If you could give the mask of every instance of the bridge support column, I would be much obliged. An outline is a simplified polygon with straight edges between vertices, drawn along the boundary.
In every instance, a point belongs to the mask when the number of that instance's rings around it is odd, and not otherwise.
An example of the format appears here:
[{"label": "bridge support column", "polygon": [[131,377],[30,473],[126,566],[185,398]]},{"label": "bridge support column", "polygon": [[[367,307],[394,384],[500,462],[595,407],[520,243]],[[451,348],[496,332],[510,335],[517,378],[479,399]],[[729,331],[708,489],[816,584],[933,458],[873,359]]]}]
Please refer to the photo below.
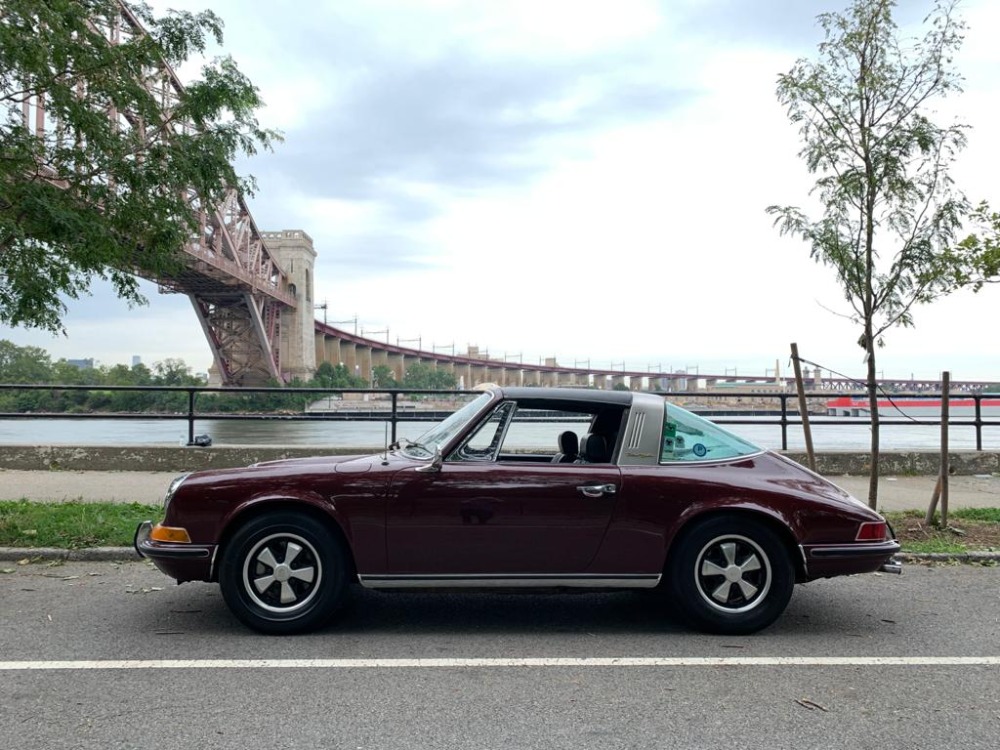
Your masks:
[{"label": "bridge support column", "polygon": [[472,370],[470,365],[466,363],[460,363],[455,366],[454,371],[457,386],[463,389],[472,387]]},{"label": "bridge support column", "polygon": [[363,378],[366,382],[367,386],[370,386],[372,381],[373,359],[373,349],[368,346],[359,346],[357,351],[356,374]]},{"label": "bridge support column", "polygon": [[341,358],[340,363],[344,365],[349,374],[353,375],[357,374],[358,366],[357,345],[351,342],[341,341],[340,348]]},{"label": "bridge support column", "polygon": [[289,289],[294,295],[298,303],[297,309],[285,309],[281,311],[280,342],[279,347],[282,379],[288,380],[295,378],[306,380],[311,379],[316,370],[315,329],[313,302],[313,277],[316,254],[311,237],[302,230],[283,230],[279,232],[263,232],[262,237],[268,250],[276,261],[286,272],[289,282]]},{"label": "bridge support column", "polygon": [[373,387],[378,388],[382,388],[386,387],[384,383],[375,383],[375,369],[381,366],[388,367],[388,352],[383,349],[372,350],[371,357],[371,368],[372,374],[370,378]]},{"label": "bridge support column", "polygon": [[387,364],[393,372],[393,376],[397,383],[401,383],[404,376],[404,358],[402,354],[396,353],[389,353],[387,359]]},{"label": "bridge support column", "polygon": [[343,360],[341,349],[341,344],[340,339],[323,336],[323,352],[322,356],[317,358],[335,366],[339,365]]}]

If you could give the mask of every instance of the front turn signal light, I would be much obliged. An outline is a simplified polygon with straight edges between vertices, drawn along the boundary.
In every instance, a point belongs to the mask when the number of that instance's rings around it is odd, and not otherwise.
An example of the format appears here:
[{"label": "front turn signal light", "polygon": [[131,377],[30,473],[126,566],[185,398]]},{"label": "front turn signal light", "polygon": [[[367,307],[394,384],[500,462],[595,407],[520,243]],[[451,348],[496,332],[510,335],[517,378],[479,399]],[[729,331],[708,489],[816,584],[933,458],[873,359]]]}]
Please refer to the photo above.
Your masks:
[{"label": "front turn signal light", "polygon": [[150,539],[161,542],[180,543],[191,543],[190,537],[186,529],[181,527],[172,527],[155,524],[150,532]]},{"label": "front turn signal light", "polygon": [[887,539],[887,524],[884,522],[866,522],[861,524],[858,533],[856,537],[856,541],[863,542],[872,542],[883,541]]}]

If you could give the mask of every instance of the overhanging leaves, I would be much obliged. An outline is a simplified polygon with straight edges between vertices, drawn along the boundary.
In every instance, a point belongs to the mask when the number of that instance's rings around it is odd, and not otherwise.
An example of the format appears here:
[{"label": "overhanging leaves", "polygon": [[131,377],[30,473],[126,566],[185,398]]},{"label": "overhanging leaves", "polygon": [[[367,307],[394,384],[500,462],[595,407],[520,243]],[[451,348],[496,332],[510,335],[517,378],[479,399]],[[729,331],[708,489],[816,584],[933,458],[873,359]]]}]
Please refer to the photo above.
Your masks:
[{"label": "overhanging leaves", "polygon": [[[0,8],[0,322],[60,331],[65,299],[87,293],[93,278],[110,279],[117,293],[129,303],[143,303],[133,272],[154,278],[171,272],[181,249],[198,228],[192,197],[202,205],[216,205],[230,185],[250,192],[253,180],[238,177],[231,164],[239,153],[252,154],[280,136],[259,126],[254,113],[262,104],[257,90],[228,57],[204,66],[200,79],[183,88],[171,84],[171,67],[205,51],[208,43],[222,40],[222,21],[210,11],[194,14],[171,11],[158,20],[146,5],[129,6],[124,21],[118,0],[5,0]],[[144,22],[149,33],[128,22],[130,16]]]}]

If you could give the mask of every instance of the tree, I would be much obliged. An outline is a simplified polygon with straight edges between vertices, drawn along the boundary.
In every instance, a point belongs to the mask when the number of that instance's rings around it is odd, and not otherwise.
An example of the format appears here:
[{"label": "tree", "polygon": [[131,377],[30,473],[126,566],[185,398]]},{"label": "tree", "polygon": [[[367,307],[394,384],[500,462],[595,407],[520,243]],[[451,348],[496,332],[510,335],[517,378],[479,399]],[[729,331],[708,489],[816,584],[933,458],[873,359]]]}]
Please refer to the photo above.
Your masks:
[{"label": "tree", "polygon": [[387,365],[382,364],[372,367],[373,381],[372,386],[376,388],[388,389],[397,388],[399,385],[395,378],[394,371]]},{"label": "tree", "polygon": [[431,365],[420,362],[415,362],[406,369],[402,383],[402,387],[415,390],[427,390],[434,389],[447,390],[454,389],[456,385],[456,379],[453,373],[437,369]]},{"label": "tree", "polygon": [[343,363],[336,365],[324,360],[317,368],[310,385],[315,387],[330,388],[366,388],[368,383],[362,378],[351,374]]},{"label": "tree", "polygon": [[[205,51],[210,40],[222,43],[222,22],[211,10],[196,14],[172,11],[157,19],[145,4],[120,4],[118,0],[4,0],[0,7],[0,322],[61,332],[66,299],[88,293],[94,277],[110,280],[118,296],[131,304],[144,304],[134,272],[156,278],[176,267],[178,252],[198,228],[190,196],[203,204],[216,206],[230,185],[250,193],[253,180],[239,178],[231,164],[238,154],[252,154],[281,136],[260,127],[253,113],[262,105],[258,91],[227,56],[204,65],[199,78],[182,88],[165,82],[184,61]],[[164,106],[158,88],[175,93],[175,100]]]},{"label": "tree", "polygon": [[25,384],[46,383],[51,376],[52,367],[50,355],[43,349],[36,347],[20,347],[7,340],[0,340],[0,382],[4,383]]},{"label": "tree", "polygon": [[204,385],[203,380],[193,375],[190,366],[180,359],[171,358],[154,363],[153,369],[155,385],[170,386],[179,386]]},{"label": "tree", "polygon": [[960,90],[961,81],[951,62],[961,44],[964,24],[953,15],[957,0],[937,3],[925,22],[930,27],[922,39],[901,41],[892,15],[894,0],[854,0],[845,13],[825,13],[817,17],[825,35],[816,61],[800,60],[778,79],[777,94],[804,141],[800,154],[812,174],[818,175],[813,191],[822,205],[822,215],[814,220],[795,206],[772,206],[767,209],[782,232],[808,241],[812,258],[834,269],[851,312],[848,316],[862,328],[858,343],[865,350],[867,363],[866,385],[872,417],[869,505],[876,507],[879,464],[879,419],[877,403],[876,349],[882,346],[884,333],[894,326],[911,326],[913,306],[929,302],[973,282],[976,269],[982,269],[982,246],[955,241],[972,206],[949,178],[949,166],[966,143],[965,126],[956,123],[942,126],[929,119],[930,102]]}]

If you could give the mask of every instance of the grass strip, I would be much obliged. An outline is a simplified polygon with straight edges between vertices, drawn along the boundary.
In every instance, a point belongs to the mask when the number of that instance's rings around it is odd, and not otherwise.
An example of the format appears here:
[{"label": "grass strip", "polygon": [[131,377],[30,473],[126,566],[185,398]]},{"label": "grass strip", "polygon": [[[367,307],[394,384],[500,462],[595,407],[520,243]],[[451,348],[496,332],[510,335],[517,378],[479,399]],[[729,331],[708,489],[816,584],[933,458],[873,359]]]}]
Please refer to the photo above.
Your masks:
[{"label": "grass strip", "polygon": [[67,549],[109,546],[116,547],[131,546],[136,527],[143,520],[161,518],[162,506],[136,503],[82,502],[42,503],[25,500],[12,501],[0,501],[0,546],[31,548],[45,547]]},{"label": "grass strip", "polygon": [[949,512],[947,529],[940,526],[940,514],[936,515],[934,523],[925,524],[926,511],[912,510],[888,512],[884,514],[894,529],[904,552],[921,553],[960,553],[974,551],[1000,551],[1000,508],[962,508]]},{"label": "grass strip", "polygon": [[976,521],[996,524],[1000,524],[1000,508],[980,508],[962,508],[949,511],[949,517],[953,519],[969,521]]}]

